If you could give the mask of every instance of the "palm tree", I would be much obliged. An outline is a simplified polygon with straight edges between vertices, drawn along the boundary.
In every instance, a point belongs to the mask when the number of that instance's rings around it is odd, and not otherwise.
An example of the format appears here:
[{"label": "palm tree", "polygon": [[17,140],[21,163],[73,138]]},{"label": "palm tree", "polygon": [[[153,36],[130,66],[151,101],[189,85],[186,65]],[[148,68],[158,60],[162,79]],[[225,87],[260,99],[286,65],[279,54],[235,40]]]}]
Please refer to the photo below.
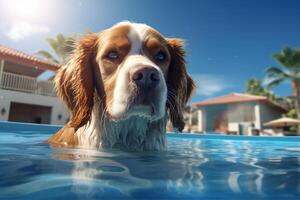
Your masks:
[{"label": "palm tree", "polygon": [[253,78],[248,80],[247,79],[246,86],[246,91],[244,91],[248,94],[255,95],[265,96],[271,100],[275,101],[278,100],[279,97],[278,97],[271,92],[268,88],[264,87],[261,81],[257,79]]},{"label": "palm tree", "polygon": [[49,51],[41,50],[37,51],[36,53],[42,56],[49,61],[52,62],[60,64],[62,64],[66,63],[67,60],[72,51],[73,51],[74,47],[75,40],[75,36],[64,36],[63,34],[59,33],[56,37],[52,38],[48,38],[46,39],[52,50],[54,51],[55,55],[55,56],[48,52]]},{"label": "palm tree", "polygon": [[295,100],[295,107],[297,114],[297,118],[300,118],[300,99],[299,95],[300,77],[300,49],[297,49],[285,48],[279,53],[277,53],[273,55],[273,57],[280,65],[281,63],[281,67],[271,67],[266,70],[267,86],[272,87],[281,83],[284,81],[288,81],[291,83],[293,91],[293,95]]}]

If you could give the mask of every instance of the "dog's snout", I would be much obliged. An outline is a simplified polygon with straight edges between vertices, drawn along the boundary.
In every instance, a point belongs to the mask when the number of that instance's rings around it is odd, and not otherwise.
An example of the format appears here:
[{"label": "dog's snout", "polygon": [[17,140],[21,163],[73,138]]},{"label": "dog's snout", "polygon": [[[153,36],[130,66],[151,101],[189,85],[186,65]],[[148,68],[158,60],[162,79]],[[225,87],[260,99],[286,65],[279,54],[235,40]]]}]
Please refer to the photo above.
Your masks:
[{"label": "dog's snout", "polygon": [[153,67],[145,66],[144,67],[140,67],[135,69],[131,71],[130,76],[131,76],[131,80],[135,82],[137,86],[141,87],[142,88],[153,88],[158,85],[159,81],[160,81],[159,72],[158,70]]}]

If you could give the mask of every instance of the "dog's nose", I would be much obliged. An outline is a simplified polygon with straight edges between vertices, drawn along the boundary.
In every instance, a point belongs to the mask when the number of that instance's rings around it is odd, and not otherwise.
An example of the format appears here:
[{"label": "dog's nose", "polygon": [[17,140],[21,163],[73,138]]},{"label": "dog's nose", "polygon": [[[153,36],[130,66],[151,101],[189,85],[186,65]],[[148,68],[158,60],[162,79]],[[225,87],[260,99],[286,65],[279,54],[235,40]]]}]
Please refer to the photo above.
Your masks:
[{"label": "dog's nose", "polygon": [[140,67],[133,70],[130,73],[132,81],[134,81],[137,85],[138,86],[142,88],[153,88],[158,85],[158,84],[160,80],[159,73],[159,71],[153,67],[145,66],[144,67]]}]

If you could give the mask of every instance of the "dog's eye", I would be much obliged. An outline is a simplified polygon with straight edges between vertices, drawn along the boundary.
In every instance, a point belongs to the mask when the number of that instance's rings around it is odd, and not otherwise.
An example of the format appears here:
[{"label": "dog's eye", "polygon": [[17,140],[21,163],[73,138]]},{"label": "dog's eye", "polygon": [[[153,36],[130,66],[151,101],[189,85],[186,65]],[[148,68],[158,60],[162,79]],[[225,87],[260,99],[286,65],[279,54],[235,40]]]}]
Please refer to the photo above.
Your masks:
[{"label": "dog's eye", "polygon": [[119,58],[119,54],[115,51],[112,51],[108,53],[106,57],[110,60],[115,60]]},{"label": "dog's eye", "polygon": [[166,60],[166,55],[163,51],[159,51],[155,56],[154,59],[155,57],[155,61],[162,62]]}]

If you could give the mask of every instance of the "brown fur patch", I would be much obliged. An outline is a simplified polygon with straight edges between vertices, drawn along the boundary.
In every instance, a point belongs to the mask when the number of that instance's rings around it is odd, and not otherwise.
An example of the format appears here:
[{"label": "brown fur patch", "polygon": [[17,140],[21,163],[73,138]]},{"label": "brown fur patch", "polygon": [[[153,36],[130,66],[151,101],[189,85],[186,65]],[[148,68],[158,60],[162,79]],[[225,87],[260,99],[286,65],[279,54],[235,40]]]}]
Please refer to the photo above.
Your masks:
[{"label": "brown fur patch", "polygon": [[[143,45],[143,52],[150,60],[158,65],[166,77],[168,72],[168,69],[170,64],[171,56],[168,48],[168,44],[166,40],[161,36],[161,34],[154,30],[150,29],[149,31],[148,29],[147,35],[148,35]],[[166,54],[167,57],[165,61],[161,62],[159,62],[155,61],[155,58],[156,54],[160,52],[161,51]]]},{"label": "brown fur patch", "polygon": [[68,124],[69,128],[65,127],[48,140],[49,143],[56,144],[61,144],[74,145],[78,144],[77,137],[74,135],[77,129],[86,124],[91,118],[91,114],[94,103],[94,93],[96,88],[102,104],[102,108],[106,108],[106,103],[110,103],[112,99],[116,76],[115,77],[115,72],[121,61],[117,62],[109,62],[105,56],[110,51],[118,51],[122,57],[121,58],[125,57],[129,51],[130,45],[127,35],[129,31],[129,26],[122,26],[113,29],[109,29],[99,34],[94,33],[90,33],[82,37],[78,42],[69,62],[58,71],[55,80],[58,96],[64,100],[71,113],[71,118]]},{"label": "brown fur patch", "polygon": [[58,96],[62,98],[66,103],[68,107],[71,112],[71,119],[69,123],[70,126],[76,129],[86,124],[90,117],[93,105],[94,81],[93,74],[94,68],[95,49],[97,45],[98,35],[93,33],[91,33],[86,35],[80,40],[78,42],[71,59],[68,64],[60,69],[57,74],[55,79],[57,91]]},{"label": "brown fur patch", "polygon": [[49,143],[54,147],[56,148],[65,147],[73,147],[78,146],[79,142],[78,143],[78,138],[75,134],[75,129],[71,127],[64,127],[60,130],[47,141]]},{"label": "brown fur patch", "polygon": [[167,81],[168,91],[168,99],[167,106],[169,110],[170,119],[173,125],[173,128],[177,128],[180,131],[182,131],[185,125],[183,115],[184,108],[189,99],[193,93],[195,89],[195,84],[191,77],[187,74],[185,62],[185,52],[183,48],[184,44],[182,40],[174,38],[168,40],[168,42],[171,54],[171,63],[169,69]]},{"label": "brown fur patch", "polygon": [[[99,39],[99,45],[98,49],[97,60],[99,63],[100,68],[103,79],[105,79],[109,76],[115,74],[115,73],[118,69],[118,67],[127,55],[131,47],[130,40],[129,42],[128,34],[130,30],[130,26],[121,26],[109,29],[102,32],[101,36]],[[107,56],[110,52],[115,52],[119,55],[118,59],[112,60],[108,59]]]},{"label": "brown fur patch", "polygon": [[75,134],[76,130],[87,123],[90,119],[93,106],[93,96],[95,89],[94,77],[93,76],[95,61],[94,62],[95,54],[95,49],[97,45],[98,35],[94,33],[91,33],[86,35],[80,40],[77,43],[71,59],[68,63],[59,70],[55,78],[55,82],[58,96],[64,100],[71,113],[71,118],[67,126],[63,128],[48,140],[49,143],[56,146],[60,145],[65,146],[78,146],[78,139]]}]

